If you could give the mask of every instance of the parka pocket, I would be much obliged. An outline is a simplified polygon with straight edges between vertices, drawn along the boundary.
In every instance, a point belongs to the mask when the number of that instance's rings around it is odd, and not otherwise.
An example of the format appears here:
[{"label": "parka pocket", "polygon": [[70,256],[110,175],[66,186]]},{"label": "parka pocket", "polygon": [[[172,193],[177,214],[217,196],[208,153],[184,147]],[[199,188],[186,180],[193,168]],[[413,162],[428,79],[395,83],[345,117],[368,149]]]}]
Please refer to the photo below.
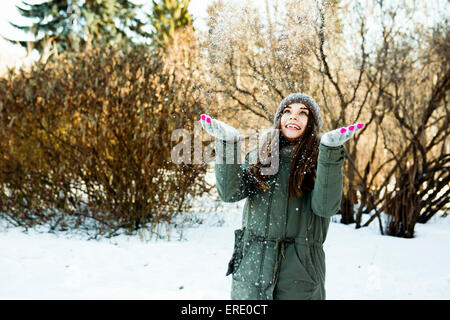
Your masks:
[{"label": "parka pocket", "polygon": [[296,244],[294,247],[295,255],[296,260],[298,269],[301,276],[300,280],[312,283],[316,285],[317,282],[314,276],[315,272],[314,267],[311,261],[308,247],[302,246]]},{"label": "parka pocket", "polygon": [[234,247],[232,256],[228,264],[228,269],[226,275],[227,276],[235,272],[238,268],[242,260],[243,256],[243,237],[245,230],[245,228],[241,228],[243,229],[238,229],[234,231],[235,235]]}]

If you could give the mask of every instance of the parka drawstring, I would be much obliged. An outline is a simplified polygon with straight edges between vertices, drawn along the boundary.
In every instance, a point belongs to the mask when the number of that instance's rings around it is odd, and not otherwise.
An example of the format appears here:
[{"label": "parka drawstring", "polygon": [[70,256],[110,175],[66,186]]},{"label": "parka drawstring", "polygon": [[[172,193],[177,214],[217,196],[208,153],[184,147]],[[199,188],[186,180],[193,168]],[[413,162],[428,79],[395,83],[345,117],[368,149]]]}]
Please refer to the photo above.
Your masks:
[{"label": "parka drawstring", "polygon": [[274,248],[276,252],[275,255],[275,261],[273,273],[272,284],[275,284],[279,273],[281,261],[280,259],[280,255],[283,260],[286,259],[286,244],[290,244],[295,243],[295,238],[282,238],[284,239],[276,238],[267,238],[260,236],[258,237],[254,237],[253,240],[261,242],[273,242],[275,243]]}]

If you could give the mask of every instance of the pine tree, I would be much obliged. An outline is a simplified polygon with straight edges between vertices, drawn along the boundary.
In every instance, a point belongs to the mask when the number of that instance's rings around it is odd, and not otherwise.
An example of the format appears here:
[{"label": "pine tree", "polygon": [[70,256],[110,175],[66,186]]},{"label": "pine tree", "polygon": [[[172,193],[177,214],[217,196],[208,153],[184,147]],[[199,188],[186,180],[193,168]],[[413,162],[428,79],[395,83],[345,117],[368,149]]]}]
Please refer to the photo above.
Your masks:
[{"label": "pine tree", "polygon": [[20,26],[10,22],[10,24],[19,29],[32,34],[36,40],[32,41],[17,41],[3,37],[13,43],[17,43],[26,48],[36,48],[42,55],[51,40],[58,52],[79,50],[83,48],[90,39],[92,42],[101,41],[108,43],[115,41],[130,40],[131,35],[151,36],[141,29],[145,24],[135,16],[137,12],[142,6],[126,0],[48,0],[39,4],[32,4],[22,1],[23,7],[16,6],[22,16],[32,19],[39,19],[30,26]]},{"label": "pine tree", "polygon": [[154,29],[152,33],[152,38],[156,47],[165,47],[167,43],[171,40],[176,29],[193,24],[193,17],[188,11],[188,6],[191,0],[160,0],[158,1],[152,0],[153,4],[153,9],[152,13],[149,17]]}]

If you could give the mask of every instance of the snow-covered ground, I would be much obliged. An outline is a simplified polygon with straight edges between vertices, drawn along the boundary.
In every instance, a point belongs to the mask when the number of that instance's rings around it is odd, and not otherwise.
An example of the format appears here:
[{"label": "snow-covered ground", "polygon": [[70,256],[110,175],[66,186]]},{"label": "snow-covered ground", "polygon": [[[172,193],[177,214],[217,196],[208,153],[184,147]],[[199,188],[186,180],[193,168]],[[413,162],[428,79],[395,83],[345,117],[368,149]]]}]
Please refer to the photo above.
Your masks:
[{"label": "snow-covered ground", "polygon": [[[184,227],[172,228],[170,241],[152,239],[143,232],[137,236],[119,236],[111,239],[89,240],[84,236],[74,233],[63,233],[51,234],[30,230],[26,233],[16,228],[0,228],[0,299],[193,299],[198,300],[229,299],[231,277],[225,277],[228,262],[233,249],[233,230],[240,227],[243,201],[233,204],[220,203],[214,200],[216,195],[200,200],[201,212],[195,210],[184,217]],[[356,230],[353,225],[343,225],[332,221],[325,245],[327,276],[326,283],[327,299],[450,299],[450,218],[436,217],[426,225],[416,224],[416,237],[412,240],[379,235],[378,222],[374,222],[367,228]],[[210,209],[218,204],[218,211]]]}]

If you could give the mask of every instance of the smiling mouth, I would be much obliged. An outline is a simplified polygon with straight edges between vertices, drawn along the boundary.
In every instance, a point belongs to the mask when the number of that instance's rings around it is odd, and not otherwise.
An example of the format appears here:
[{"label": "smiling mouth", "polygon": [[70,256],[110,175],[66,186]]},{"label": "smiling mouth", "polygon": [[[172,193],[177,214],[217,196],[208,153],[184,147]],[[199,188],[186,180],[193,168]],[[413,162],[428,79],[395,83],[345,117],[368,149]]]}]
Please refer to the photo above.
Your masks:
[{"label": "smiling mouth", "polygon": [[298,125],[291,123],[288,124],[284,127],[290,129],[300,130],[300,127]]}]

